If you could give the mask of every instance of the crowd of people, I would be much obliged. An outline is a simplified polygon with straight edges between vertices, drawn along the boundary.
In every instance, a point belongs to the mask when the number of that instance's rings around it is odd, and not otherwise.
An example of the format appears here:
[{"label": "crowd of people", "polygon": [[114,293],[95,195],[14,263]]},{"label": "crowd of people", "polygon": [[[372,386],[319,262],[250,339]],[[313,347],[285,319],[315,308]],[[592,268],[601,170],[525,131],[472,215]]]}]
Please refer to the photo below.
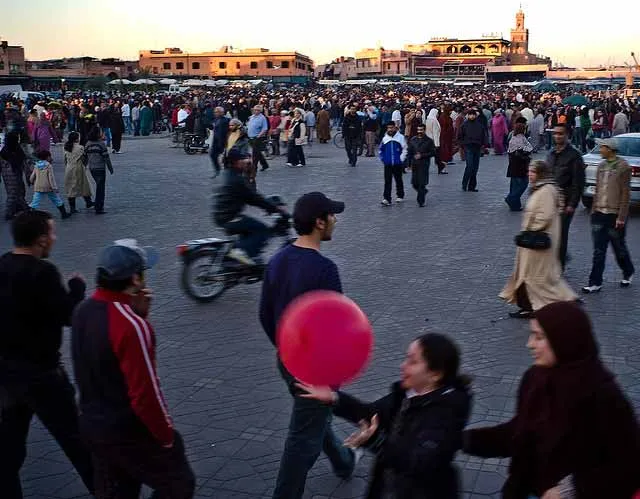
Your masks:
[{"label": "crowd of people", "polygon": [[[529,347],[534,361],[522,378],[514,418],[493,427],[466,429],[472,408],[472,380],[460,372],[461,354],[448,336],[426,333],[413,341],[389,394],[374,402],[363,402],[335,387],[311,386],[296,379],[279,360],[278,369],[293,400],[291,420],[273,495],[277,499],[301,499],[307,475],[324,450],[337,477],[350,478],[364,450],[376,456],[366,497],[456,499],[461,494],[454,456],[459,451],[482,457],[512,458],[502,494],[507,499],[631,499],[640,489],[640,429],[632,406],[600,358],[597,339],[586,311],[562,276],[568,257],[569,228],[584,187],[582,153],[597,143],[601,157],[591,218],[594,247],[593,268],[584,293],[600,292],[607,246],[611,242],[623,274],[620,286],[630,287],[634,270],[624,238],[629,206],[630,165],[617,156],[617,134],[640,128],[639,104],[620,97],[587,93],[586,107],[562,105],[564,94],[521,93],[508,86],[467,89],[397,85],[393,87],[220,89],[179,95],[75,95],[58,104],[7,102],[3,120],[4,143],[0,152],[0,169],[8,196],[5,216],[11,220],[14,248],[0,258],[0,312],[6,328],[0,336],[0,491],[10,499],[22,499],[19,471],[23,463],[30,420],[36,415],[60,444],[90,492],[100,499],[134,499],[147,484],[158,499],[188,499],[194,496],[195,476],[187,460],[184,442],[172,422],[156,372],[155,332],[148,318],[152,296],[144,277],[157,261],[157,253],[130,239],[117,241],[99,254],[94,295],[85,299],[86,282],[76,275],[64,286],[57,268],[47,261],[56,239],[54,218],[37,207],[45,194],[67,219],[76,209],[76,198],[103,214],[106,171],[114,172],[110,154],[120,152],[122,135],[148,135],[154,130],[183,126],[203,135],[210,129],[210,157],[215,176],[223,170],[213,216],[221,227],[244,225],[234,256],[242,263],[252,265],[266,239],[242,213],[246,203],[277,211],[257,190],[258,167],[270,169],[269,160],[286,152],[289,167],[305,167],[304,148],[342,133],[349,168],[356,168],[359,155],[378,156],[384,166],[382,206],[391,208],[393,181],[397,202],[404,202],[404,174],[410,172],[418,206],[425,207],[431,161],[444,176],[457,155],[467,164],[461,179],[464,192],[477,192],[481,155],[507,155],[510,191],[505,200],[512,211],[523,211],[522,231],[516,236],[515,268],[500,296],[520,309],[511,316],[530,319]],[[291,215],[298,239],[278,252],[266,266],[258,316],[267,337],[274,345],[278,323],[286,307],[301,294],[319,289],[343,292],[338,266],[320,252],[323,244],[333,239],[337,218],[348,207],[315,191],[298,198]],[[71,325],[72,362],[79,396],[77,405],[59,353],[64,325]],[[50,145],[64,142],[66,210],[52,172]],[[333,415],[360,426],[343,444],[330,426]],[[26,203],[26,183],[35,183],[32,204]],[[532,153],[548,149],[546,160],[532,159]],[[87,170],[96,182],[93,194]]]}]

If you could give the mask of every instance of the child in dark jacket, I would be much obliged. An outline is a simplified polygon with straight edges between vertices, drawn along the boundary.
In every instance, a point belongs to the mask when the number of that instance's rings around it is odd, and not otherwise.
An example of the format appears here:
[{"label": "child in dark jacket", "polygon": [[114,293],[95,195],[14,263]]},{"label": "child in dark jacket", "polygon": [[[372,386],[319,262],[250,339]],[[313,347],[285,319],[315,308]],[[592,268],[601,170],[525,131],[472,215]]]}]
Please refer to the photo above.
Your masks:
[{"label": "child in dark jacket", "polygon": [[334,405],[334,414],[360,425],[360,430],[345,440],[345,445],[356,448],[363,447],[375,452],[376,458],[366,499],[390,498],[397,499],[455,499],[459,497],[458,472],[452,461],[462,444],[462,432],[467,422],[471,407],[471,395],[468,388],[469,380],[458,374],[459,352],[454,343],[446,337],[438,334],[427,334],[412,341],[402,366],[402,380],[393,385],[390,394],[372,403],[364,403],[342,392],[333,392],[329,387],[314,387],[298,383],[299,388],[307,392],[301,396]]}]

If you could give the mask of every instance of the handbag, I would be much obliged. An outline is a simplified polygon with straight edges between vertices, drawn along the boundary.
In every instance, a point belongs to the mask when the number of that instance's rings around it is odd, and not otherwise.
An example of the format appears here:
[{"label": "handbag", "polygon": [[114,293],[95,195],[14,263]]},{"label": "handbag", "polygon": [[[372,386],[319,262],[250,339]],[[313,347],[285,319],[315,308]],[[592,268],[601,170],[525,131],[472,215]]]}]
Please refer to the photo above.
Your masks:
[{"label": "handbag", "polygon": [[515,236],[515,244],[520,247],[533,250],[545,250],[551,248],[551,240],[548,233],[543,231],[522,231]]}]

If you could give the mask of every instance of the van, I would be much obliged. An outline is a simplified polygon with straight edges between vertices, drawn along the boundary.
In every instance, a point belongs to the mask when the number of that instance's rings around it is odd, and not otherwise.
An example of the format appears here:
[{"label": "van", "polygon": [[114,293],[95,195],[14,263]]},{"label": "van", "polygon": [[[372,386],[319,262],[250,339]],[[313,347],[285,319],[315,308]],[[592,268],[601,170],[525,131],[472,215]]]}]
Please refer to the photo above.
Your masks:
[{"label": "van", "polygon": [[190,88],[186,86],[182,86],[178,84],[173,84],[169,86],[169,90],[168,93],[171,94],[179,94],[185,92]]}]

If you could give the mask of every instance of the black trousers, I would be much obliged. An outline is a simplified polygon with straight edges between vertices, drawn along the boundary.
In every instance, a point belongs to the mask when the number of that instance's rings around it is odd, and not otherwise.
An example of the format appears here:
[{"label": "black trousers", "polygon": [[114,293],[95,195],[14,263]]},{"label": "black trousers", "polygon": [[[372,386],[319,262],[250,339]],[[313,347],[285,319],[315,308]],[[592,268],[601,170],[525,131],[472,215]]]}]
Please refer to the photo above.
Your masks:
[{"label": "black trousers", "polygon": [[422,205],[425,203],[425,199],[427,190],[426,187],[429,182],[429,168],[430,164],[428,162],[424,164],[416,164],[413,166],[411,183],[412,181],[412,186],[417,192],[417,200],[418,204]]},{"label": "black trousers", "polygon": [[91,450],[95,474],[95,499],[138,499],[143,484],[154,490],[153,499],[190,499],[194,496],[195,486],[195,476],[186,458],[183,440],[180,434],[176,431],[173,447],[164,448],[148,434],[134,435],[121,432],[108,438],[85,438]]},{"label": "black trousers", "polygon": [[355,166],[357,162],[358,156],[358,150],[360,146],[360,140],[353,138],[345,137],[344,139],[345,143],[345,147],[350,165]]},{"label": "black trousers", "polygon": [[591,214],[591,226],[593,243],[594,247],[592,268],[589,280],[589,285],[602,285],[607,251],[610,242],[614,252],[615,258],[622,272],[625,279],[627,279],[633,275],[635,271],[626,242],[626,224],[620,229],[616,229],[617,214],[606,214],[596,211]]},{"label": "black trousers", "polygon": [[214,168],[217,173],[220,173],[221,167],[219,160],[220,155],[224,152],[224,148],[217,145],[212,145],[209,152],[212,163]]},{"label": "black trousers", "polygon": [[567,257],[568,247],[568,240],[570,227],[573,217],[573,213],[570,214],[566,213],[562,213],[561,218],[561,239],[559,247],[559,254],[558,256],[563,270],[565,269]]},{"label": "black trousers", "polygon": [[56,440],[78,472],[89,491],[93,492],[93,473],[90,454],[80,437],[78,425],[78,411],[75,403],[74,390],[64,369],[60,366],[54,369],[44,370],[29,365],[12,363],[0,360],[0,496],[4,499],[23,499],[22,491],[19,475],[20,469],[26,457],[26,442],[31,421],[34,414],[38,418]]},{"label": "black trousers", "polygon": [[96,183],[95,202],[95,208],[96,212],[103,211],[104,207],[105,194],[106,174],[106,170],[99,170],[91,169],[90,172]]},{"label": "black trousers", "polygon": [[265,137],[250,139],[250,144],[252,148],[252,167],[254,171],[257,170],[258,163],[265,169],[269,167],[269,166],[264,156],[264,152],[267,142]]},{"label": "black trousers", "polygon": [[111,132],[112,134],[112,149],[119,152],[121,147],[122,137],[122,131],[120,130],[114,131],[113,128]]},{"label": "black trousers", "polygon": [[306,165],[306,160],[304,154],[303,147],[300,145],[296,145],[294,141],[289,141],[288,146],[287,158],[287,162],[295,166],[299,164]]},{"label": "black trousers", "polygon": [[398,198],[404,198],[403,170],[405,166],[401,165],[396,165],[392,166],[388,165],[384,165],[384,189],[383,198],[391,203],[391,198],[392,180],[395,180],[396,188],[396,193]]}]

